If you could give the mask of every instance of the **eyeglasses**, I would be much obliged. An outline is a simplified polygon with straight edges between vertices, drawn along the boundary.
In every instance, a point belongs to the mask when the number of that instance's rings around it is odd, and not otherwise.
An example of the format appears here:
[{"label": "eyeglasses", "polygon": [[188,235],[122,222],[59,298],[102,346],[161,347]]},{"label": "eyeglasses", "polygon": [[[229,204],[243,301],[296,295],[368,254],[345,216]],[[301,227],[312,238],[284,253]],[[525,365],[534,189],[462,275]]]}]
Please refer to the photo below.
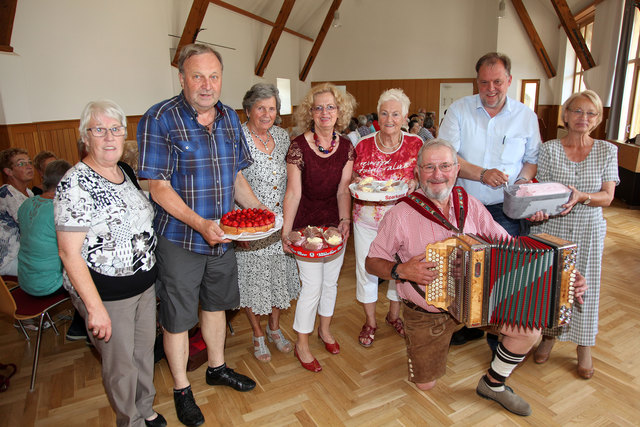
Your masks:
[{"label": "eyeglasses", "polygon": [[586,115],[589,119],[593,119],[599,115],[599,113],[591,111],[586,112],[581,109],[576,109],[574,110],[570,109],[566,109],[577,116],[581,116]]},{"label": "eyeglasses", "polygon": [[33,162],[30,160],[26,160],[28,161],[20,161],[14,164],[14,167],[24,167],[28,165],[33,165]]},{"label": "eyeglasses", "polygon": [[323,113],[321,112],[326,111],[329,113],[333,113],[337,111],[338,107],[335,105],[330,104],[325,106],[320,105],[314,106],[311,109],[312,113]]},{"label": "eyeglasses", "polygon": [[501,88],[504,85],[505,81],[503,80],[485,81],[487,80],[479,80],[478,83],[481,86],[486,87],[493,83],[493,86],[497,88]]},{"label": "eyeglasses", "polygon": [[123,126],[117,126],[110,128],[105,128],[101,127],[87,128],[94,137],[102,137],[106,136],[108,130],[115,137],[120,136],[124,136],[126,132],[126,128]]},{"label": "eyeglasses", "polygon": [[434,173],[436,169],[440,169],[439,170],[444,173],[447,173],[453,170],[453,167],[458,163],[442,163],[438,165],[432,164],[421,165],[419,166],[424,172],[429,173]]}]

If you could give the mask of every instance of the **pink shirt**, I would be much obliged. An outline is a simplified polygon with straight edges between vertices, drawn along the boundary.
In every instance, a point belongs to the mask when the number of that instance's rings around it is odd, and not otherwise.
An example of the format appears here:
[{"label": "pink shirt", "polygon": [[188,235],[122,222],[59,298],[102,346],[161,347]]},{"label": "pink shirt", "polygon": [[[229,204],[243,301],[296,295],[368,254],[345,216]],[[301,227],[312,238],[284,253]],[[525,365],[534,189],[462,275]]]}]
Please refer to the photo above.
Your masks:
[{"label": "pink shirt", "polygon": [[[388,212],[380,223],[377,236],[371,244],[368,256],[374,258],[380,258],[390,261],[395,261],[395,253],[403,263],[420,254],[425,254],[426,245],[446,239],[457,234],[428,219],[404,202],[399,203]],[[509,236],[504,228],[494,221],[491,215],[480,201],[469,194],[467,217],[463,232],[494,236]],[[397,282],[397,290],[400,297],[410,301],[431,312],[439,312],[439,309],[426,303],[425,299],[418,294],[409,282]],[[452,224],[456,225],[453,203],[450,196],[449,211],[446,217]],[[422,190],[417,191],[423,194]],[[424,290],[424,286],[419,287]]]},{"label": "pink shirt", "polygon": [[[401,180],[407,182],[414,178],[414,169],[416,165],[418,152],[424,143],[417,135],[403,133],[403,140],[399,147],[392,153],[384,153],[376,146],[376,133],[363,138],[356,146],[356,158],[353,169],[360,177],[372,177],[378,181]],[[380,221],[388,210],[395,205],[395,202],[365,202],[355,199],[353,210],[353,220],[360,225],[376,229]]]}]

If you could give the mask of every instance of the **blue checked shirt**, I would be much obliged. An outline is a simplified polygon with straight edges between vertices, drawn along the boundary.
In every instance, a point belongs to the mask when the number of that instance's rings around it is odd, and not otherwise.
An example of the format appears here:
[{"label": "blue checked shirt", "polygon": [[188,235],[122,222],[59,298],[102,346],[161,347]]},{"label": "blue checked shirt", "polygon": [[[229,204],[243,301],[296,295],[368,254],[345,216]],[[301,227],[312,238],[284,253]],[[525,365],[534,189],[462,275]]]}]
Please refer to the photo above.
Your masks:
[{"label": "blue checked shirt", "polygon": [[[217,113],[210,134],[205,127],[197,122],[197,112],[188,103],[182,94],[157,104],[148,110],[138,124],[137,135],[140,154],[138,177],[154,180],[170,180],[172,187],[190,208],[203,218],[213,220],[234,209],[234,184],[239,171],[251,165],[253,161],[237,115],[234,110],[220,102],[216,104]],[[195,253],[210,255],[221,255],[228,249],[228,244],[218,244],[212,247],[204,239],[201,234],[169,214],[159,205],[154,203],[156,209],[154,224],[156,232],[175,244]]]}]

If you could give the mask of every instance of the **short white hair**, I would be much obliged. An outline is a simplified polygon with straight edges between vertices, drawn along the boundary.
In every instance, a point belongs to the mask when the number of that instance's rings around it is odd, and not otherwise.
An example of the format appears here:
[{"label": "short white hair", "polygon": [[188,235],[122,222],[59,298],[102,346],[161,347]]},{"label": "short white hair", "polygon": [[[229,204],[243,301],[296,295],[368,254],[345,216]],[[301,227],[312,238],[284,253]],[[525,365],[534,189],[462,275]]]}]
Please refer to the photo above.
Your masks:
[{"label": "short white hair", "polygon": [[386,102],[391,101],[397,101],[401,103],[402,116],[407,116],[409,111],[410,104],[410,100],[406,94],[404,93],[402,89],[390,89],[383,92],[380,96],[377,106],[377,111],[379,115],[380,113],[381,105]]},{"label": "short white hair", "polygon": [[86,141],[88,135],[87,128],[92,118],[99,114],[102,114],[116,120],[121,123],[121,125],[127,128],[127,121],[125,113],[119,105],[112,101],[108,100],[102,100],[100,101],[93,101],[88,103],[84,108],[81,114],[80,119],[79,131],[83,141]]},{"label": "short white hair", "polygon": [[422,162],[422,159],[425,151],[437,147],[444,147],[450,150],[452,158],[453,163],[456,164],[458,163],[457,158],[457,153],[455,149],[451,144],[451,143],[443,139],[439,138],[436,138],[429,140],[423,144],[418,153],[417,158],[417,165],[420,166]]}]

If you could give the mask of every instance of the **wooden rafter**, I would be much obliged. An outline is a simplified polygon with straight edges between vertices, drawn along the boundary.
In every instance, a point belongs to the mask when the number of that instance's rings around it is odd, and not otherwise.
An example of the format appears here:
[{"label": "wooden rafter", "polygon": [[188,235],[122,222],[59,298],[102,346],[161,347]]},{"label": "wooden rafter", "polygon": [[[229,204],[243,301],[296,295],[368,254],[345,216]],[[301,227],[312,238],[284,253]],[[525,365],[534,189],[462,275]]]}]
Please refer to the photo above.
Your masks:
[{"label": "wooden rafter", "polygon": [[580,31],[575,19],[568,6],[566,0],[551,0],[551,2],[569,39],[578,58],[584,70],[588,70],[596,65],[594,60],[590,52]]},{"label": "wooden rafter", "polygon": [[537,32],[523,3],[522,0],[512,0],[515,9],[528,35],[532,45],[549,79],[556,76],[556,71]]},{"label": "wooden rafter", "polygon": [[13,52],[13,49],[10,45],[13,25],[17,4],[17,0],[0,0],[0,51],[7,52]]},{"label": "wooden rafter", "polygon": [[185,26],[174,57],[172,63],[172,65],[177,67],[178,60],[181,49],[185,46],[196,41],[197,35],[200,29],[210,0],[193,0],[192,6],[187,19]]},{"label": "wooden rafter", "polygon": [[[271,26],[276,24],[266,19],[235,6],[220,0],[209,0],[211,3],[235,12]],[[311,42],[313,39],[300,33],[285,27],[284,27],[283,31],[291,34]]]},{"label": "wooden rafter", "polygon": [[299,76],[300,81],[306,80],[311,67],[316,57],[332,23],[334,16],[334,14],[339,7],[342,0],[333,0],[331,5],[320,30],[317,36],[305,63]]},{"label": "wooden rafter", "polygon": [[261,56],[256,67],[255,72],[256,75],[262,77],[274,51],[285,26],[287,20],[295,3],[295,0],[284,0],[282,6],[270,35],[266,43]]}]

